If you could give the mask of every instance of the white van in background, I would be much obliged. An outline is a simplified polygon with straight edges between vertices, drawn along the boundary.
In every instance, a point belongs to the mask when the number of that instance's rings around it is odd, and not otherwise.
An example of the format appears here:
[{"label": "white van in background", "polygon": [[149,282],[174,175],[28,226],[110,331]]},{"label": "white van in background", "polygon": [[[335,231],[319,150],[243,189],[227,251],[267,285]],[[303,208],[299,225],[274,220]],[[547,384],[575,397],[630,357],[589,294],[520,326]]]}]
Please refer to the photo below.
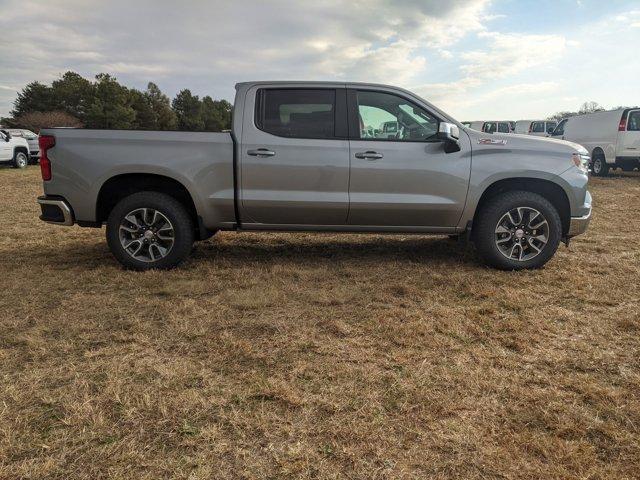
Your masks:
[{"label": "white van in background", "polygon": [[562,121],[554,132],[552,137],[575,142],[586,148],[591,154],[591,168],[594,175],[601,176],[607,175],[610,168],[621,168],[627,172],[640,167],[640,108],[597,112],[568,118]]},{"label": "white van in background", "polygon": [[515,131],[516,134],[532,135],[537,136],[549,136],[554,131],[557,126],[557,122],[548,120],[521,120],[516,122]]}]

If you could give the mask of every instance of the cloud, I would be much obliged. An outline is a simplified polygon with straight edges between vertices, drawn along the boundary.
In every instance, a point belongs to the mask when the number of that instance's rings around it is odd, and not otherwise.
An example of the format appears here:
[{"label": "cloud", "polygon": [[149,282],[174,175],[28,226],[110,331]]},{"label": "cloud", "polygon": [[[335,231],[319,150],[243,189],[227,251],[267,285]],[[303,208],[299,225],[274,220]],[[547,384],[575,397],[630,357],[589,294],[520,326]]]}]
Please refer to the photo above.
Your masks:
[{"label": "cloud", "polygon": [[[0,29],[11,42],[0,43],[0,68],[7,83],[21,86],[32,80],[49,81],[71,68],[88,77],[100,72],[116,74],[121,81],[141,87],[151,80],[156,81],[172,95],[180,88],[191,87],[196,93],[227,97],[233,96],[233,84],[238,81],[267,78],[368,80],[397,83],[408,83],[422,74],[429,64],[423,49],[449,47],[470,34],[484,30],[483,17],[490,0],[369,0],[306,2],[291,0],[277,0],[266,2],[244,0],[201,2],[179,5],[169,0],[111,1],[87,0],[5,0],[0,20]],[[10,95],[0,93],[0,114],[6,114],[10,107]]]}]

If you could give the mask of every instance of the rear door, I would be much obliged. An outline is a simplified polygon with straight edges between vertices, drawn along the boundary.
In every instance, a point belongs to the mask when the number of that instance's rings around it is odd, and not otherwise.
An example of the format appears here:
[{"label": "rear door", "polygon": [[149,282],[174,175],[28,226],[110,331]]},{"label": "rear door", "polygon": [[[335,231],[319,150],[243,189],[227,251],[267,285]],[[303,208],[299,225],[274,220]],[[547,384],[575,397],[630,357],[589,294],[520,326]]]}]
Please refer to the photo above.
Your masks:
[{"label": "rear door", "polygon": [[621,148],[621,151],[617,152],[617,156],[628,157],[633,157],[637,158],[640,157],[640,110],[629,110],[627,117],[626,131],[620,131],[618,143]]},{"label": "rear door", "polygon": [[[350,205],[348,221],[349,225],[389,227],[452,227],[457,226],[465,204],[470,173],[471,157],[470,147],[467,135],[461,130],[461,152],[446,154],[442,142],[435,139],[441,119],[416,101],[389,90],[365,87],[348,91],[351,162],[351,172],[349,189]],[[398,134],[392,138],[372,138],[367,135],[368,127],[375,127],[388,122],[398,122]]]},{"label": "rear door", "polygon": [[349,149],[346,121],[346,92],[344,88],[332,88],[266,87],[256,86],[248,91],[245,104],[241,142],[241,217],[244,223],[318,225],[345,225],[348,211]]}]

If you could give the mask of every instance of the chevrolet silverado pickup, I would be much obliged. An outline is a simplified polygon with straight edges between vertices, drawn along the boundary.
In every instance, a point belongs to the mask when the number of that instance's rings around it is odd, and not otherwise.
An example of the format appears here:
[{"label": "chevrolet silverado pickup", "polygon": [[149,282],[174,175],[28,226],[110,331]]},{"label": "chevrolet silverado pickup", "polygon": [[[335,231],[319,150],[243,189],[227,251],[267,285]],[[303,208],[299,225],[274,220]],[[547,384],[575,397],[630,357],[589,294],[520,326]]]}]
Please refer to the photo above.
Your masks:
[{"label": "chevrolet silverado pickup", "polygon": [[[591,197],[587,189],[589,156],[584,147],[564,141],[530,136],[488,134],[467,128],[442,111],[413,93],[399,88],[373,84],[313,82],[254,82],[237,84],[231,133],[45,129],[40,136],[41,166],[45,195],[38,198],[44,222],[96,228],[106,224],[106,239],[115,258],[126,267],[139,270],[173,268],[187,258],[195,241],[207,239],[217,231],[302,231],[422,233],[465,237],[473,241],[482,259],[495,268],[514,270],[541,267],[552,257],[560,244],[585,231],[591,218]],[[384,126],[394,124],[393,132]]]}]

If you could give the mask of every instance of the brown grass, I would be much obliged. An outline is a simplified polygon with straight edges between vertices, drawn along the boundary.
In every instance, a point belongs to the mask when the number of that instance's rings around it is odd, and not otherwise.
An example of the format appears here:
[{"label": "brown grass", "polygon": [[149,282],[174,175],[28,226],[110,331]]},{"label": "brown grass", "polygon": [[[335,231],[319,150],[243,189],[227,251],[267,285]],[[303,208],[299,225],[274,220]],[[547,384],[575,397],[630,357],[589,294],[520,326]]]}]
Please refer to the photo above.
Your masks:
[{"label": "brown grass", "polygon": [[485,269],[470,250],[444,239],[410,236],[225,233],[197,246],[193,259],[175,272],[123,272],[108,253],[102,230],[52,227],[39,222],[35,197],[42,191],[35,166],[26,171],[0,170],[3,207],[0,216],[0,478],[59,479],[131,478],[372,479],[460,478],[471,479],[638,478],[640,470],[640,175],[630,174],[592,181],[596,213],[589,233],[561,250],[543,271],[508,273]]}]

